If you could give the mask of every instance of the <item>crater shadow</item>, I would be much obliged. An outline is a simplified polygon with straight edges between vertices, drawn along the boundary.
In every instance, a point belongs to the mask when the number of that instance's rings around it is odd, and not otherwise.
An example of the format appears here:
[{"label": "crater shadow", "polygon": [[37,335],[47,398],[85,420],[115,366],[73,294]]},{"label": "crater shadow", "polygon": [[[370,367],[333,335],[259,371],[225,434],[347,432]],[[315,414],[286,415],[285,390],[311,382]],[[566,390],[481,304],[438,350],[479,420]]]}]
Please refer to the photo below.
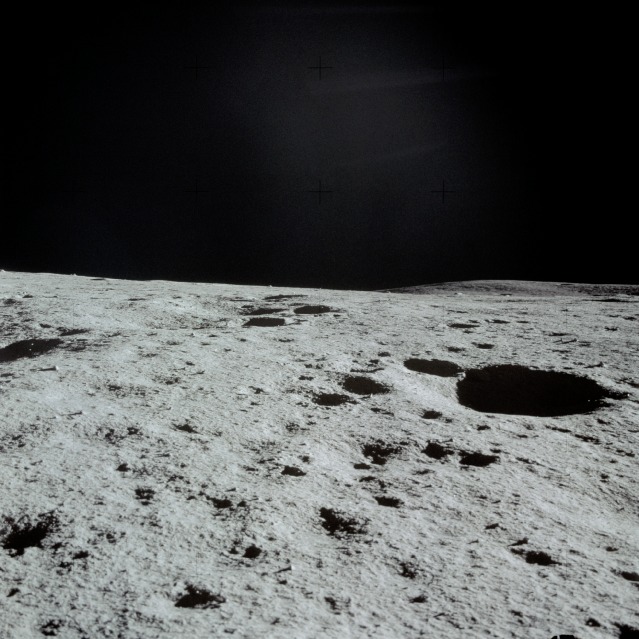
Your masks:
[{"label": "crater shadow", "polygon": [[428,360],[417,358],[405,359],[404,366],[410,370],[422,373],[444,377],[452,377],[462,372],[463,369],[455,363],[438,359]]},{"label": "crater shadow", "polygon": [[187,608],[210,609],[219,608],[219,606],[227,600],[222,595],[213,593],[204,588],[197,588],[191,584],[187,584],[185,593],[174,603],[175,607]]},{"label": "crater shadow", "polygon": [[332,393],[318,393],[313,395],[312,400],[316,404],[322,406],[337,406],[349,403],[350,399],[348,396],[342,394]]},{"label": "crater shadow", "polygon": [[463,378],[457,382],[457,396],[461,405],[479,412],[546,417],[588,413],[604,406],[604,399],[621,399],[623,394],[609,392],[593,380],[564,372],[536,370],[520,365],[503,364],[468,370]]},{"label": "crater shadow", "polygon": [[255,326],[264,327],[268,327],[281,326],[285,324],[285,320],[283,318],[261,317],[254,317],[247,321],[243,326],[246,327],[251,327]]},{"label": "crater shadow", "polygon": [[294,313],[299,314],[320,314],[330,312],[333,310],[329,307],[324,305],[304,305],[294,309]]},{"label": "crater shadow", "polygon": [[281,308],[275,308],[260,307],[248,309],[242,312],[242,315],[256,316],[261,315],[266,315],[274,313],[278,313],[283,311],[287,309]]},{"label": "crater shadow", "polygon": [[21,358],[30,357],[34,357],[49,352],[63,343],[63,340],[56,338],[51,339],[34,339],[17,341],[1,349],[0,350],[0,362],[11,362]]},{"label": "crater shadow", "polygon": [[361,395],[381,394],[390,392],[390,388],[387,386],[367,377],[361,376],[352,376],[350,375],[345,377],[345,378],[341,384],[343,388],[349,392]]},{"label": "crater shadow", "polygon": [[13,556],[19,556],[23,555],[26,548],[33,547],[43,548],[42,543],[46,537],[57,530],[59,523],[55,513],[51,512],[39,515],[38,519],[34,522],[22,519],[17,521],[9,517],[5,517],[5,522],[7,525],[6,533],[2,542],[2,548],[8,551]]}]

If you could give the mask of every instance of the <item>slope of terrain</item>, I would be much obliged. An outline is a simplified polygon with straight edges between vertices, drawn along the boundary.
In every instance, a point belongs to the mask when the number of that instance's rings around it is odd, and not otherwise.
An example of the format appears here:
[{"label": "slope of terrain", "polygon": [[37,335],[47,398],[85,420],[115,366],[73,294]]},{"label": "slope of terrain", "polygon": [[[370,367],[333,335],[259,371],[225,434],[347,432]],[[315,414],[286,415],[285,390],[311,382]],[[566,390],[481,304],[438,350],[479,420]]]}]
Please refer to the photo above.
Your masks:
[{"label": "slope of terrain", "polygon": [[636,638],[639,621],[637,435],[639,428],[639,287],[603,291],[594,285],[569,285],[571,295],[558,295],[558,284],[505,282],[447,284],[422,295],[111,279],[5,272],[0,274],[0,575],[0,637],[116,638],[221,637],[323,638],[478,637],[547,639],[560,633],[589,638]]}]

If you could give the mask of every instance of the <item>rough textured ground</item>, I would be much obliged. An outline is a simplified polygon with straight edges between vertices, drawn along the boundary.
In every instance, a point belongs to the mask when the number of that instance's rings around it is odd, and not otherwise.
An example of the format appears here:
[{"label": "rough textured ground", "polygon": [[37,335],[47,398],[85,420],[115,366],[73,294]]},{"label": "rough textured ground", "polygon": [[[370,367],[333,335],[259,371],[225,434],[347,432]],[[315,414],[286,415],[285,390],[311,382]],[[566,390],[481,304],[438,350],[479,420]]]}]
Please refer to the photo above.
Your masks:
[{"label": "rough textured ground", "polygon": [[[585,638],[636,638],[639,619],[636,443],[639,430],[639,288],[511,282],[471,282],[423,287],[422,295],[123,280],[2,272],[0,276],[0,637],[136,638],[193,637],[353,638],[478,637],[547,639],[560,633]],[[475,369],[513,363],[524,406],[529,371],[557,371],[594,380],[607,396],[580,414],[548,416],[480,412],[460,404],[457,386]],[[486,395],[498,410],[503,405],[496,377],[487,376]],[[542,405],[548,390],[555,402],[567,395],[530,385]]]}]

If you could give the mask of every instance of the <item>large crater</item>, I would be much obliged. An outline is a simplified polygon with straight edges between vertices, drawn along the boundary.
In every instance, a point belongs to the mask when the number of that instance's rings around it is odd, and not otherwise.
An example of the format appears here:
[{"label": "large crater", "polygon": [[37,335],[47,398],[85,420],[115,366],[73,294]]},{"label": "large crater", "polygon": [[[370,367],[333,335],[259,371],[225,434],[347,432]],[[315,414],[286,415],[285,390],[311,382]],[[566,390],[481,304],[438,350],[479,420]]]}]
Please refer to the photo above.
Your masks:
[{"label": "large crater", "polygon": [[587,413],[604,406],[604,400],[611,398],[618,399],[622,396],[606,390],[593,380],[563,372],[535,370],[519,365],[506,364],[468,370],[463,378],[457,382],[457,394],[459,402],[464,406],[480,412],[547,417]]}]

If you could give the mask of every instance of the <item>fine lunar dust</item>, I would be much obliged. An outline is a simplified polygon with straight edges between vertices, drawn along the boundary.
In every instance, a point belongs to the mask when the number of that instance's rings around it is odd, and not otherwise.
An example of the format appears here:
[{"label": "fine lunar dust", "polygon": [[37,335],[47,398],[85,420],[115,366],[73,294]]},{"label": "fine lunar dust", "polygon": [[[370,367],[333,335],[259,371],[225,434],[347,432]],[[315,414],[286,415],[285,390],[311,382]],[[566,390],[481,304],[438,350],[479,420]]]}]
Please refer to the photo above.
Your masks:
[{"label": "fine lunar dust", "polygon": [[108,279],[0,271],[0,568],[4,590],[0,595],[0,637],[117,637],[128,639],[239,637],[306,638],[523,637],[637,638],[639,625],[636,449],[639,419],[638,335],[639,287],[556,283],[475,281],[371,292]]}]

